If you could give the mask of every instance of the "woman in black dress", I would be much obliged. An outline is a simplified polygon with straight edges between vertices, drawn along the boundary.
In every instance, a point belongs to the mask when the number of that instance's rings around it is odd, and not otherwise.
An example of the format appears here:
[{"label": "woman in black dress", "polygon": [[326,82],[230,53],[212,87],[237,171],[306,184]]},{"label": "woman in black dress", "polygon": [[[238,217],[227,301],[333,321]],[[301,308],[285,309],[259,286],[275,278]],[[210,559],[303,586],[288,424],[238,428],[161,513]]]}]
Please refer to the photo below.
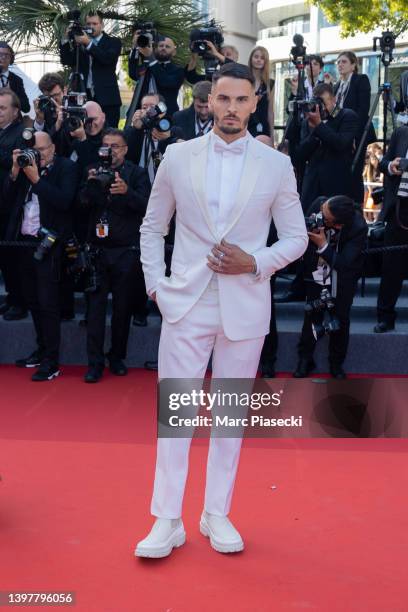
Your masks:
[{"label": "woman in black dress", "polygon": [[270,66],[269,55],[267,49],[261,46],[256,46],[250,54],[248,65],[255,79],[255,89],[258,100],[256,111],[251,115],[248,126],[248,131],[255,137],[261,135],[266,135],[271,137],[273,144],[274,134],[274,114],[273,93],[274,81],[270,79]]},{"label": "woman in black dress", "polygon": [[[347,51],[340,54],[337,59],[337,67],[340,79],[336,84],[335,89],[338,107],[352,109],[358,116],[359,123],[357,136],[355,144],[356,151],[360,143],[369,115],[371,92],[371,87],[367,75],[363,74],[358,74],[358,61],[356,55],[352,52]],[[364,145],[356,165],[353,178],[353,196],[356,202],[363,203],[364,199],[364,186],[362,176],[365,162],[366,150],[368,144],[376,141],[376,135],[373,125],[371,124],[367,135],[364,141]]]}]

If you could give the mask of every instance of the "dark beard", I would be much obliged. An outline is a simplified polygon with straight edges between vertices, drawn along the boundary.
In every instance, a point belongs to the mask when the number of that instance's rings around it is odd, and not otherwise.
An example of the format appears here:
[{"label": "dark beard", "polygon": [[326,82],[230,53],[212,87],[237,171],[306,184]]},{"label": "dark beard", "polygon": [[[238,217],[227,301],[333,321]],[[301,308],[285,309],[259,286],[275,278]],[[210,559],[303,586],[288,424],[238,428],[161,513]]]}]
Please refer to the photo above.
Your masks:
[{"label": "dark beard", "polygon": [[241,127],[225,126],[218,125],[217,127],[225,134],[234,134],[239,133],[243,130],[242,129]]}]

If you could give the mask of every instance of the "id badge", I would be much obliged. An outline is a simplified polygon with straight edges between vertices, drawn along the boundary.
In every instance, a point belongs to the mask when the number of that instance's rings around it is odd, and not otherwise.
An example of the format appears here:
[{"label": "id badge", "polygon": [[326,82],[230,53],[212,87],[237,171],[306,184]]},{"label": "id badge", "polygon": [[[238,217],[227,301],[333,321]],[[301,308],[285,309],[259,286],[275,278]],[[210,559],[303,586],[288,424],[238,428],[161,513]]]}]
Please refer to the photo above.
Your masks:
[{"label": "id badge", "polygon": [[109,226],[107,222],[100,222],[96,224],[96,236],[99,238],[106,238],[109,234]]}]

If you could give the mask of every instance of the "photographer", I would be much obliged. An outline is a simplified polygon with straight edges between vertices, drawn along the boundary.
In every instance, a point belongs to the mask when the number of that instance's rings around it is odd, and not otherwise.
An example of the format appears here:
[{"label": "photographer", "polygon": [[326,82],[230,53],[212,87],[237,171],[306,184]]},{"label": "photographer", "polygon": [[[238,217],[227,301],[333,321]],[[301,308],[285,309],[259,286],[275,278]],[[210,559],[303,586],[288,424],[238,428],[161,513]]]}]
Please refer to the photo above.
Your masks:
[{"label": "photographer", "polygon": [[[381,161],[379,167],[386,177],[383,208],[381,216],[386,223],[384,239],[384,246],[408,245],[408,126],[403,126],[398,128],[393,132],[388,150]],[[377,318],[378,322],[374,329],[375,333],[383,333],[394,329],[396,317],[395,306],[401,291],[406,269],[406,253],[398,252],[384,252],[381,279],[377,304]]]},{"label": "photographer", "polygon": [[7,205],[10,216],[5,239],[12,240],[20,239],[34,242],[33,248],[24,247],[18,250],[23,293],[32,316],[37,338],[37,348],[28,358],[17,360],[16,365],[20,367],[40,367],[32,377],[32,381],[47,381],[59,375],[60,315],[60,301],[59,297],[62,253],[64,241],[72,235],[72,206],[75,196],[78,182],[76,165],[71,161],[55,155],[55,147],[49,135],[44,132],[37,132],[34,136],[33,147],[22,151],[18,149],[13,151],[13,163],[11,171],[5,182],[3,203]]},{"label": "photographer", "polygon": [[400,98],[399,102],[396,102],[395,108],[395,112],[400,113],[406,113],[408,110],[408,70],[401,73],[400,78],[399,86],[400,92]]},{"label": "photographer", "polygon": [[0,88],[9,88],[17,95],[20,101],[21,109],[22,113],[29,113],[30,109],[30,105],[24,86],[24,82],[20,77],[9,70],[10,65],[14,64],[15,58],[14,51],[8,43],[4,41],[0,41]]},{"label": "photographer", "polygon": [[[200,55],[199,53],[191,51],[191,58],[184,70],[186,81],[192,85],[207,80],[211,80],[207,74],[202,74],[197,72],[197,66]],[[211,40],[205,40],[206,49],[205,54],[200,56],[211,60],[218,66],[222,65],[226,63],[236,61],[225,56],[220,49],[219,51]],[[195,43],[191,43],[190,48],[193,44]]]},{"label": "photographer", "polygon": [[[14,149],[19,148],[23,145],[22,135],[24,128],[21,118],[21,110],[19,98],[10,88],[0,88],[0,201],[2,205],[2,196],[1,191],[5,180],[12,166],[12,153]],[[5,283],[7,295],[5,301],[0,307],[0,313],[5,320],[17,320],[27,317],[27,310],[21,292],[18,269],[16,265],[15,254],[12,248],[0,247],[0,268]],[[2,206],[0,212],[0,239],[4,239],[6,230],[9,220],[9,212]]]},{"label": "photographer", "polygon": [[[319,84],[326,82],[330,82],[331,76],[328,72],[322,78],[321,75],[324,65],[324,61],[320,55],[309,55],[307,58],[307,62],[305,67],[306,75],[304,81],[304,85],[305,99],[308,100],[313,97],[313,89]],[[298,91],[298,78],[296,74],[290,81],[291,93],[288,100],[290,101],[295,99]]]},{"label": "photographer", "polygon": [[139,229],[145,214],[150,190],[150,184],[146,172],[125,159],[127,151],[127,144],[123,132],[109,127],[103,135],[103,147],[100,152],[102,165],[97,163],[88,171],[88,179],[83,183],[80,193],[81,204],[89,209],[88,241],[95,253],[96,265],[94,290],[89,293],[89,305],[87,335],[87,347],[89,367],[84,379],[88,383],[98,382],[102,376],[105,364],[104,343],[108,294],[112,291],[111,349],[107,355],[112,373],[119,376],[127,375],[127,369],[123,361],[126,356],[129,329],[135,298],[141,301],[143,308],[147,299],[140,259],[139,246]]},{"label": "photographer", "polygon": [[62,41],[60,48],[60,55],[61,63],[70,66],[74,71],[76,67],[76,55],[75,46],[79,46],[79,72],[83,75],[88,99],[98,102],[106,116],[106,121],[109,126],[116,127],[119,121],[120,115],[121,100],[116,73],[117,64],[121,50],[121,43],[120,39],[107,34],[103,31],[104,25],[101,13],[97,12],[87,15],[85,26],[89,33],[81,31],[81,25],[74,21],[67,30],[66,34],[67,40]]},{"label": "photographer", "polygon": [[45,131],[50,135],[56,148],[56,154],[68,158],[72,153],[72,148],[73,138],[69,131],[63,115],[62,109],[64,93],[64,81],[61,75],[57,73],[46,73],[41,78],[38,85],[42,95],[34,100],[35,117],[34,128],[38,131]]},{"label": "photographer", "polygon": [[352,176],[351,169],[353,145],[358,129],[358,120],[356,115],[351,109],[338,109],[332,85],[323,83],[316,86],[313,92],[313,99],[306,103],[305,112],[305,118],[300,124],[300,134],[296,133],[296,123],[293,128],[288,134],[288,138],[293,141],[293,160],[295,165],[306,163],[301,193],[301,199],[303,210],[307,210],[316,198],[324,194],[328,197],[333,196],[340,192],[351,197],[352,193]]},{"label": "photographer", "polygon": [[[176,54],[176,47],[172,39],[163,36],[158,42],[154,51],[152,39],[147,37],[145,42],[149,42],[148,46],[137,46],[137,41],[141,31],[137,30],[134,35],[133,42],[134,46],[129,58],[129,75],[133,80],[138,81],[144,74],[146,78],[142,94],[158,93],[163,96],[170,116],[175,112],[179,110],[177,99],[180,89],[184,81],[184,72],[183,68],[174,63],[172,60]],[[142,57],[143,61],[139,65],[139,57]]]},{"label": "photographer", "polygon": [[82,174],[88,166],[98,160],[98,150],[102,143],[103,130],[106,128],[106,117],[100,105],[93,101],[85,103],[84,108],[86,112],[86,117],[84,121],[81,121],[79,127],[75,130],[71,132],[71,136],[74,138],[72,147],[74,153],[72,157],[79,164]]},{"label": "photographer", "polygon": [[[164,98],[157,94],[150,94],[143,97],[141,103],[141,109],[137,110],[134,115],[132,121],[132,126],[125,130],[125,135],[128,145],[127,159],[139,166],[147,169],[151,183],[153,183],[156,171],[168,144],[174,143],[177,139],[182,137],[182,132],[180,128],[172,127],[166,117],[166,111],[160,112],[160,104],[164,104]],[[162,124],[165,129],[161,128]]]},{"label": "photographer", "polygon": [[180,128],[183,134],[182,137],[186,141],[204,135],[213,128],[213,118],[209,111],[208,96],[211,92],[211,83],[208,81],[203,81],[195,84],[192,91],[193,102],[190,107],[174,114],[173,119],[174,125]]},{"label": "photographer", "polygon": [[[362,253],[366,243],[367,225],[357,205],[347,196],[335,196],[328,199],[324,197],[318,198],[314,204],[316,214],[320,209],[320,218],[313,217],[306,218],[310,242],[304,257],[304,271],[306,283],[307,309],[305,313],[303,327],[298,347],[299,362],[293,376],[297,378],[305,378],[315,367],[313,354],[318,336],[329,333],[329,358],[330,372],[333,378],[342,379],[346,377],[342,365],[346,357],[349,339],[350,311],[363,265],[364,257]],[[328,298],[327,302],[321,289],[328,289]]]}]

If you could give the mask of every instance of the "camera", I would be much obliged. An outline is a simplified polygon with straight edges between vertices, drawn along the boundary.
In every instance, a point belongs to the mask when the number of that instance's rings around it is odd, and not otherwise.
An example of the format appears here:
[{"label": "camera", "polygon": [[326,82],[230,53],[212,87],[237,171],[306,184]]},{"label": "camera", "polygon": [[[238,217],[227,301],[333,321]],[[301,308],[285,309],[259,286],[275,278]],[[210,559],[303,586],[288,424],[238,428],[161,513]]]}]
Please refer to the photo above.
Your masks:
[{"label": "camera", "polygon": [[216,25],[215,20],[212,20],[201,28],[193,29],[190,34],[190,49],[192,53],[196,53],[201,57],[205,59],[213,59],[212,55],[208,53],[209,49],[207,42],[212,42],[217,49],[221,47],[224,41],[224,40],[221,28]]},{"label": "camera", "polygon": [[373,37],[373,51],[376,52],[377,50],[377,42],[378,40],[382,53],[386,53],[391,54],[395,47],[396,37],[393,32],[389,31],[383,31],[381,37]]},{"label": "camera", "polygon": [[40,95],[38,98],[38,108],[40,112],[45,113],[51,111],[55,109],[55,105],[50,97],[46,95]]},{"label": "camera", "polygon": [[304,113],[316,112],[318,108],[321,116],[325,109],[323,102],[321,98],[312,98],[308,100],[297,100],[297,106],[300,111]]},{"label": "camera", "polygon": [[408,158],[401,158],[398,165],[398,170],[402,172],[404,172],[408,171]]},{"label": "camera", "polygon": [[300,34],[295,34],[293,37],[293,42],[294,44],[290,51],[290,54],[292,62],[296,67],[303,66],[306,62],[306,48],[304,45],[304,37]]},{"label": "camera", "polygon": [[84,283],[84,292],[89,293],[97,291],[101,283],[101,276],[99,272],[98,261],[100,250],[88,244],[80,245],[76,237],[72,236],[65,244],[65,254],[67,262],[67,272],[74,277],[76,283],[83,277]]},{"label": "camera", "polygon": [[67,17],[69,20],[68,29],[68,36],[71,41],[75,42],[75,36],[81,36],[85,34],[89,36],[93,35],[93,28],[83,26],[80,21],[81,14],[79,10],[75,10],[67,13]]},{"label": "camera", "polygon": [[154,27],[154,22],[137,22],[134,27],[134,31],[139,31],[139,34],[136,40],[136,46],[142,48],[152,46],[158,42],[159,38],[157,30]]},{"label": "camera", "polygon": [[327,334],[340,330],[340,320],[334,315],[335,303],[329,290],[326,287],[321,290],[320,297],[316,299],[307,302],[305,306],[305,312],[309,314],[312,318],[318,314],[325,313],[322,321],[315,319],[312,323],[313,334],[316,340],[317,340]]},{"label": "camera", "polygon": [[107,146],[103,146],[98,149],[98,154],[100,162],[100,166],[97,170],[95,175],[89,177],[87,183],[87,190],[89,198],[96,201],[102,196],[108,195],[110,188],[115,180],[115,172],[111,170],[112,160],[112,149]]},{"label": "camera", "polygon": [[46,255],[50,253],[50,252],[56,244],[58,239],[58,235],[54,232],[43,227],[41,227],[39,231],[37,236],[42,240],[34,253],[34,258],[38,261],[42,261]]},{"label": "camera", "polygon": [[24,147],[21,153],[17,156],[16,160],[19,167],[22,168],[27,167],[31,165],[37,165],[38,169],[40,166],[41,157],[40,152],[33,148],[35,144],[34,129],[32,128],[25,128],[22,133],[22,138],[24,142]]},{"label": "camera", "polygon": [[305,217],[305,222],[307,231],[310,232],[320,228],[325,227],[324,217],[322,212],[318,212],[320,213],[314,213],[308,217]]},{"label": "camera", "polygon": [[71,92],[63,97],[62,105],[62,109],[64,117],[64,124],[69,132],[75,131],[77,129],[87,120],[87,113],[84,107],[87,100],[86,94],[81,92]]},{"label": "camera", "polygon": [[161,132],[167,132],[171,127],[171,120],[167,117],[159,117],[167,112],[167,107],[164,102],[160,102],[156,105],[151,107],[146,110],[146,115],[141,119],[143,126],[145,130],[149,130],[156,129]]}]

